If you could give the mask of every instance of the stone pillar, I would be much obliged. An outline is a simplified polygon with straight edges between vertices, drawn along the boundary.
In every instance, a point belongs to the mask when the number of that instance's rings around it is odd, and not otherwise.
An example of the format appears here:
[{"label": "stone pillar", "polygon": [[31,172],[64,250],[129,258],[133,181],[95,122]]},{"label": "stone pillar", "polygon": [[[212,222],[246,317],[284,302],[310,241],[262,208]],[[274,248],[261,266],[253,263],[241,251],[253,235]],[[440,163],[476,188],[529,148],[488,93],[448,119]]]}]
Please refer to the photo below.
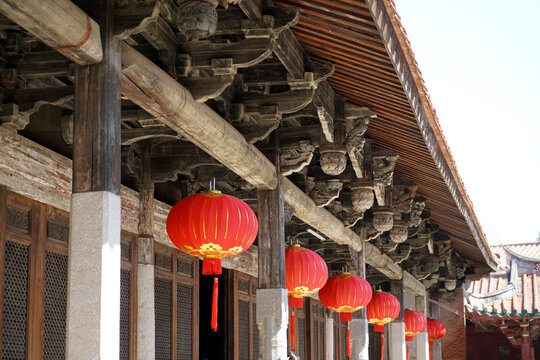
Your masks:
[{"label": "stone pillar", "polygon": [[[429,360],[429,344],[428,339],[427,328],[423,332],[415,336],[416,348],[416,360]],[[423,313],[427,316],[426,301],[426,296],[416,296],[415,300],[416,304],[416,310]]]},{"label": "stone pillar", "polygon": [[142,160],[141,173],[139,177],[140,182],[138,186],[139,194],[139,216],[137,250],[137,342],[137,359],[144,360],[155,360],[155,306],[154,283],[154,232],[153,228],[154,210],[154,185],[151,181],[151,140],[146,140],[141,142],[142,154]]},{"label": "stone pillar", "polygon": [[[388,338],[389,360],[406,360],[405,328],[404,323],[404,310],[402,305],[401,308],[400,313],[396,319],[388,324],[387,326],[389,334]],[[404,291],[402,282],[399,280],[391,280],[391,292],[398,300],[400,304],[403,304],[404,296],[403,291]]]},{"label": "stone pillar", "polygon": [[[351,360],[369,360],[369,344],[368,325],[365,307],[354,314],[359,317],[354,319],[349,324],[351,344]],[[357,255],[356,259],[356,275],[362,278],[365,278],[365,261],[364,252],[360,251]]]},{"label": "stone pillar", "polygon": [[66,342],[67,348],[66,360],[82,359],[119,359],[120,287],[120,213],[121,209],[120,196],[106,191],[74,193],[71,200],[70,231],[68,266],[68,285]]},{"label": "stone pillar", "polygon": [[288,299],[287,290],[282,288],[273,289],[258,289],[256,300],[256,316],[259,333],[259,351],[260,355],[263,360],[287,360],[287,342],[288,310]]},{"label": "stone pillar", "polygon": [[113,35],[113,20],[114,0],[80,1],[79,5],[100,25],[100,33],[103,46],[103,60],[98,64],[87,66],[75,66],[75,83],[74,139],[73,150],[73,192],[71,200],[66,337],[66,359],[71,360],[119,359],[120,309],[120,241],[121,219],[120,178],[120,80],[121,64],[119,42]]},{"label": "stone pillar", "polygon": [[325,344],[325,360],[335,360],[334,357],[334,319],[331,317],[326,316],[325,321],[325,340],[324,338]]},{"label": "stone pillar", "polygon": [[368,334],[368,324],[367,320],[365,316],[365,309],[362,309],[363,315],[362,319],[353,319],[349,324],[352,356],[349,358],[352,360],[368,360],[369,358],[368,347],[369,343]]}]

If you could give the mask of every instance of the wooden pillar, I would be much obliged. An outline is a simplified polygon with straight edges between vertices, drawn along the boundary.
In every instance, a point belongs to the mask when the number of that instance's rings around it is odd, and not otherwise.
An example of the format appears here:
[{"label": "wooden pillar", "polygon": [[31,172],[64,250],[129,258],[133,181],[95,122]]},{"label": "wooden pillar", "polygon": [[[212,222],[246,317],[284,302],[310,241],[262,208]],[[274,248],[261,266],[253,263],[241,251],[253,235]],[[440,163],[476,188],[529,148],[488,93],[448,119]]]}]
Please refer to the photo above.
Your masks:
[{"label": "wooden pillar", "polygon": [[[257,322],[259,329],[259,350],[262,360],[287,359],[287,336],[288,314],[288,304],[285,280],[285,243],[284,220],[284,207],[282,177],[277,173],[278,183],[274,190],[259,190],[257,211],[259,224],[258,243],[258,280],[259,288],[257,292]],[[279,156],[277,142],[274,137],[276,144],[274,156],[274,160],[279,170]]]},{"label": "wooden pillar", "polygon": [[97,65],[76,66],[75,83],[74,144],[73,161],[73,191],[71,203],[68,279],[67,319],[67,359],[119,359],[120,289],[120,240],[121,218],[120,183],[120,89],[121,63],[119,42],[113,38],[114,0],[88,1],[83,8],[100,24],[103,49],[103,61]]},{"label": "wooden pillar", "polygon": [[[394,321],[387,325],[389,334],[388,338],[389,360],[406,360],[405,328],[404,323],[404,309],[402,305],[399,314]],[[404,289],[402,281],[398,280],[392,280],[390,293],[398,299],[399,303],[404,305]]]},{"label": "wooden pillar", "polygon": [[[428,341],[427,326],[426,329],[421,333],[415,336],[416,348],[416,360],[429,360],[429,343]],[[426,296],[416,296],[415,299],[416,304],[415,305],[416,310],[426,315],[427,316],[426,300]]]},{"label": "wooden pillar", "polygon": [[154,211],[154,185],[151,179],[151,140],[146,140],[141,142],[142,150],[142,170],[140,176],[138,187],[139,193],[139,216],[137,250],[137,359],[144,360],[151,360],[155,359],[155,315],[154,292],[154,232],[153,227]]},{"label": "wooden pillar", "polygon": [[534,360],[532,347],[531,340],[530,341],[529,323],[527,322],[522,322],[524,323],[520,323],[521,331],[522,342],[521,345],[521,359],[524,360]]}]

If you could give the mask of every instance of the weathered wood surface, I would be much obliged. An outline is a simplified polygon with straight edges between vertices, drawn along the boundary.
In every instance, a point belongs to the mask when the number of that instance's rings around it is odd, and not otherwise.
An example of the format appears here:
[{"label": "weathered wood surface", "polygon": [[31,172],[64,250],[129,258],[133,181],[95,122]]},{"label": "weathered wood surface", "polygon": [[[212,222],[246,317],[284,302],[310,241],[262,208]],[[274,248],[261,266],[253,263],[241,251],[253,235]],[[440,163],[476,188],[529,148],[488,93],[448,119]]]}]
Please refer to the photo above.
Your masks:
[{"label": "weathered wood surface", "polygon": [[122,91],[124,95],[209,154],[256,187],[266,189],[274,189],[277,183],[277,177],[274,167],[262,153],[246,141],[242,134],[233,127],[206,105],[197,103],[186,89],[149,60],[129,46],[124,44],[123,51]]},{"label": "weathered wood surface", "polygon": [[73,165],[74,166],[73,183],[73,192],[108,191],[119,195],[120,190],[121,163],[120,154],[120,131],[121,109],[120,78],[121,69],[120,48],[120,42],[113,35],[113,1],[108,1],[90,3],[88,7],[90,12],[96,15],[101,25],[101,35],[103,46],[103,60],[98,64],[84,66],[80,65],[76,66],[75,91]]},{"label": "weathered wood surface", "polygon": [[[72,186],[72,161],[65,157],[30,140],[4,128],[0,127],[0,154],[4,154],[0,163],[0,184],[6,186],[12,191],[35,200],[48,204],[65,211],[69,211]],[[139,215],[139,193],[125,186],[121,186],[122,214],[122,229],[134,234],[138,233]],[[257,277],[257,247],[253,246],[246,251],[232,258],[223,259],[222,263],[223,267],[237,270]],[[167,236],[166,229],[166,219],[171,207],[159,201],[154,201],[154,240],[167,246],[174,246]]]},{"label": "weathered wood surface", "polygon": [[139,210],[138,239],[137,260],[139,264],[154,264],[154,228],[153,224],[154,220],[154,184],[150,181],[151,163],[151,140],[146,140],[141,144],[142,150],[142,164],[141,168],[142,172],[140,177],[138,186],[139,194]]},{"label": "weathered wood surface", "polygon": [[[274,189],[277,183],[277,178],[274,165],[258,150],[246,142],[242,135],[227,122],[205,105],[196,103],[187,90],[146,58],[125,44],[123,50],[123,92],[126,96],[205,151],[250,183],[260,189]],[[318,208],[309,197],[288,179],[283,178],[284,200],[295,209],[295,215],[309,225],[319,230],[337,243],[351,246],[356,252],[363,249],[363,240],[351,230],[344,227],[342,222],[325,209]],[[401,268],[385,255],[380,255],[380,251],[373,246],[371,258],[366,251],[366,261],[393,279],[400,279],[402,275]],[[383,260],[382,264],[377,262]]]},{"label": "weathered wood surface", "polygon": [[102,60],[102,51],[100,35],[100,26],[84,12],[69,0],[44,1],[40,0],[1,0],[0,5],[0,11],[13,21],[54,49],[59,51],[79,65],[96,64]]},{"label": "weathered wood surface", "polygon": [[[267,289],[278,288],[286,288],[285,279],[285,230],[284,207],[283,179],[280,174],[276,188],[272,190],[259,190],[257,196],[257,214],[259,223],[258,244],[259,255],[258,282],[259,288]],[[279,167],[279,151],[278,142],[273,135],[269,141],[274,145],[274,150],[269,157]]]}]

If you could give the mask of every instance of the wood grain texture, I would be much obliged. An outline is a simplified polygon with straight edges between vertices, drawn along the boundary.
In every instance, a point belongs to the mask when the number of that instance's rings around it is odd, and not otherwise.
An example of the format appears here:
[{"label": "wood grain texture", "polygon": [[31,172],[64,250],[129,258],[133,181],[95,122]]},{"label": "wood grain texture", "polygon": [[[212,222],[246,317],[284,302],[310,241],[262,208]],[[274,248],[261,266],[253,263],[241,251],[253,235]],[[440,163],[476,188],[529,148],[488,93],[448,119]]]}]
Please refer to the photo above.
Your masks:
[{"label": "wood grain texture", "polygon": [[[2,0],[0,4],[0,11],[10,19],[53,48],[81,44],[78,48],[71,50],[60,50],[64,55],[79,65],[86,65],[100,62],[103,56],[100,35],[100,27],[94,20],[90,18],[79,8],[69,0],[44,1],[40,0]],[[82,43],[86,37],[86,41]]]},{"label": "wood grain texture", "polygon": [[107,1],[89,2],[87,6],[88,10],[101,24],[101,35],[103,46],[103,58],[100,64],[86,66],[76,65],[75,78],[75,96],[73,165],[74,169],[73,192],[107,191],[120,195],[120,138],[121,111],[120,94],[120,83],[121,63],[119,41],[113,35],[113,17],[114,1]]},{"label": "wood grain texture", "polygon": [[277,187],[273,190],[259,190],[257,195],[259,230],[258,237],[258,248],[259,252],[258,263],[258,272],[259,288],[264,289],[285,288],[285,250],[284,203],[282,183],[280,178]]},{"label": "wood grain texture", "polygon": [[31,359],[36,358],[43,358],[44,320],[45,279],[45,267],[46,255],[45,246],[47,235],[47,212],[46,205],[38,202],[33,202],[31,217],[31,227],[32,243],[30,247],[28,277],[28,297],[27,320],[27,357]]},{"label": "wood grain texture", "polygon": [[[4,305],[5,281],[5,261],[6,239],[6,222],[7,200],[7,190],[6,186],[0,185],[0,323],[4,324],[3,323]],[[3,327],[0,327],[0,339],[4,338],[3,337]],[[2,353],[3,343],[4,342],[0,341],[0,353]]]}]

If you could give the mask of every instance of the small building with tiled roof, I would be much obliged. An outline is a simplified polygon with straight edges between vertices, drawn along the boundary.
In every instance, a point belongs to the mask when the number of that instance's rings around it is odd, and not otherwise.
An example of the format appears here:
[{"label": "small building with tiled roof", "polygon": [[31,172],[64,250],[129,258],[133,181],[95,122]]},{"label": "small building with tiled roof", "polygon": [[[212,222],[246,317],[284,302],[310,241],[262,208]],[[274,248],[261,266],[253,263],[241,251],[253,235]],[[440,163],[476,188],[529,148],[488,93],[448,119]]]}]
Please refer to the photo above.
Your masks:
[{"label": "small building with tiled roof", "polygon": [[[490,248],[499,262],[497,271],[470,283],[464,287],[465,306],[468,313],[468,317],[472,322],[468,329],[468,353],[471,359],[482,359],[490,352],[489,358],[495,359],[501,354],[507,358],[518,358],[515,349],[520,349],[522,360],[535,359],[535,347],[540,349],[540,251],[540,242],[494,246]],[[498,332],[502,334],[507,341],[500,341],[501,336],[497,336],[489,333]]]}]

